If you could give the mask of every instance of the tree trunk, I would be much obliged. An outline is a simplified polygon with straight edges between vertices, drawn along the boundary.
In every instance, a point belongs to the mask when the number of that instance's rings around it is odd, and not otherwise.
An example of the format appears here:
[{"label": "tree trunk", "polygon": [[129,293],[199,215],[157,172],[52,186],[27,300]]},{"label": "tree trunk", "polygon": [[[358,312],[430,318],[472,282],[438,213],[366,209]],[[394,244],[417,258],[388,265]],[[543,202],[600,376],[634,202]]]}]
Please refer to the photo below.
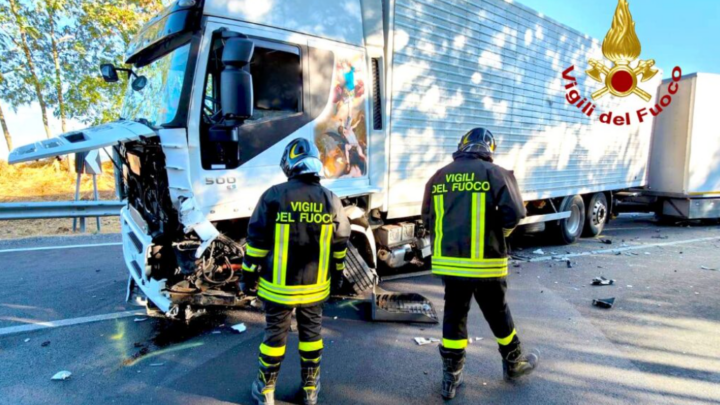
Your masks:
[{"label": "tree trunk", "polygon": [[67,132],[66,125],[66,114],[63,94],[62,79],[58,47],[55,34],[55,22],[56,2],[50,0],[46,0],[45,3],[48,16],[49,34],[51,39],[52,55],[55,69],[55,84],[58,100],[59,111],[61,122],[62,133]]},{"label": "tree trunk", "polygon": [[3,133],[7,144],[8,150],[8,152],[12,151],[12,141],[10,133],[6,123],[3,111],[1,105],[0,108],[0,124],[2,127]]},{"label": "tree trunk", "polygon": [[27,66],[31,76],[31,81],[35,89],[37,99],[41,109],[43,123],[44,125],[47,138],[51,138],[52,134],[50,129],[47,111],[47,106],[42,91],[42,85],[37,75],[34,62],[28,41],[26,29],[19,13],[16,0],[9,0],[10,8],[16,22],[20,35],[20,45],[27,60],[28,66]]}]

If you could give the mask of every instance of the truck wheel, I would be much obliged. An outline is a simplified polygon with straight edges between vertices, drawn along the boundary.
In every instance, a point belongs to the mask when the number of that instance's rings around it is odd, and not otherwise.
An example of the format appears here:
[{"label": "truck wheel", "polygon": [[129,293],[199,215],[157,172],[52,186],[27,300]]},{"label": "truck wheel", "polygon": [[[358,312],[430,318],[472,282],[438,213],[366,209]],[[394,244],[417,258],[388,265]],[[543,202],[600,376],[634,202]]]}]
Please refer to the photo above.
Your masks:
[{"label": "truck wheel", "polygon": [[561,212],[570,211],[572,216],[547,225],[548,229],[556,240],[558,242],[565,245],[575,243],[582,234],[585,223],[585,205],[582,197],[578,195],[564,197],[559,209]]},{"label": "truck wheel", "polygon": [[601,233],[608,218],[609,211],[607,199],[604,193],[596,193],[591,196],[588,201],[586,207],[585,225],[584,227],[583,236],[590,237],[595,237]]}]

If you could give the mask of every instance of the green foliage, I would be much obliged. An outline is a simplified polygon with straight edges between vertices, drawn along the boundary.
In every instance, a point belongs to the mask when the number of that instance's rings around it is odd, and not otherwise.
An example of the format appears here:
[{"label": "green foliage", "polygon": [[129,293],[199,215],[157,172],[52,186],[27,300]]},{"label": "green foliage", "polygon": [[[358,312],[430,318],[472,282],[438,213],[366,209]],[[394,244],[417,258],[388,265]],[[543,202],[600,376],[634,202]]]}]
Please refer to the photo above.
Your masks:
[{"label": "green foliage", "polygon": [[[161,0],[1,0],[0,1],[0,98],[14,108],[38,100],[27,66],[27,58],[19,48],[21,27],[25,30],[43,97],[56,116],[64,112],[66,119],[75,119],[91,124],[112,120],[118,117],[125,87],[123,83],[105,84],[99,75],[99,65],[103,63],[122,65],[124,54],[127,46],[138,30],[147,20],[161,10]],[[21,17],[20,21],[14,21],[8,10],[12,1],[18,6]]]}]

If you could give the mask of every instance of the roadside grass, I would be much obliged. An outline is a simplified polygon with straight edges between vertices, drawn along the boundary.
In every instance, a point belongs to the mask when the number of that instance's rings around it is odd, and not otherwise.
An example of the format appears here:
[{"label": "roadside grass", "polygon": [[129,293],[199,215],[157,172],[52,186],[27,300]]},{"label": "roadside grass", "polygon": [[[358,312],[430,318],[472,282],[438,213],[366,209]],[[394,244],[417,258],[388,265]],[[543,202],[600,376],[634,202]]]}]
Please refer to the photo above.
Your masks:
[{"label": "roadside grass", "polygon": [[[0,203],[17,202],[64,201],[74,200],[75,196],[76,174],[73,170],[66,170],[53,160],[45,160],[15,165],[9,165],[5,160],[0,160]],[[0,239],[13,239],[38,236],[59,235],[72,235],[72,219],[57,219],[0,221]],[[98,184],[100,200],[111,200],[116,199],[115,192],[114,169],[112,162],[103,162],[103,173],[98,176]],[[92,176],[83,175],[81,180],[80,195],[81,200],[93,200],[93,187]],[[102,233],[116,233],[121,231],[118,217],[101,218]],[[87,231],[93,233],[97,230],[95,218],[87,218]]]}]

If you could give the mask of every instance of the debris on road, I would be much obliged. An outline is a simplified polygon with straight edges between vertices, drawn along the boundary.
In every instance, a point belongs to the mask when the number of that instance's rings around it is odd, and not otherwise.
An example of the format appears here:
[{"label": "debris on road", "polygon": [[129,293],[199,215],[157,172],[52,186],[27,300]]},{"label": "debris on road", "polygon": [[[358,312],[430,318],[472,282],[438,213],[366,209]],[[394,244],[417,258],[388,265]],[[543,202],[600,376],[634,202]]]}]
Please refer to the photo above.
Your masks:
[{"label": "debris on road", "polygon": [[668,239],[669,237],[670,236],[655,235],[650,238],[659,239]]},{"label": "debris on road", "polygon": [[599,239],[600,243],[607,244],[609,245],[613,243],[612,240],[608,239]]},{"label": "debris on road", "polygon": [[416,343],[416,344],[421,346],[433,343],[439,343],[441,339],[433,338],[416,337],[413,339]]},{"label": "debris on road", "polygon": [[545,253],[542,249],[538,249],[532,252],[532,253],[536,255],[544,255]]},{"label": "debris on road", "polygon": [[627,288],[633,288],[633,285],[627,285]]},{"label": "debris on road", "polygon": [[23,340],[25,341],[23,342],[28,343],[31,339],[30,338],[27,338]]},{"label": "debris on road", "polygon": [[611,285],[615,284],[615,279],[608,279],[603,276],[593,278],[592,285],[596,286]]},{"label": "debris on road", "polygon": [[52,343],[49,341],[43,341],[45,342],[41,343],[41,347],[46,347],[50,345]]},{"label": "debris on road", "polygon": [[718,269],[716,268],[710,268],[706,266],[700,266],[701,269],[706,270],[714,271],[718,271]]},{"label": "debris on road", "polygon": [[63,370],[58,372],[54,375],[52,376],[51,380],[60,381],[69,379],[72,374],[70,371]]},{"label": "debris on road", "polygon": [[615,301],[615,297],[610,297],[612,298],[598,299],[594,299],[593,301],[593,305],[598,307],[600,308],[609,309],[613,307]]},{"label": "debris on road", "polygon": [[211,334],[221,334],[222,332],[218,330],[214,330],[216,331],[212,331]]},{"label": "debris on road", "polygon": [[573,265],[571,261],[569,260],[566,261],[567,268],[573,268]]},{"label": "debris on road", "polygon": [[244,323],[241,323],[234,325],[230,328],[233,330],[237,333],[242,333],[246,331],[247,329],[247,328]]},{"label": "debris on road", "polygon": [[165,365],[165,363],[152,363],[148,366],[153,367],[160,367]]},{"label": "debris on road", "polygon": [[141,318],[134,318],[134,322],[143,322],[149,319],[147,317],[143,317]]}]

